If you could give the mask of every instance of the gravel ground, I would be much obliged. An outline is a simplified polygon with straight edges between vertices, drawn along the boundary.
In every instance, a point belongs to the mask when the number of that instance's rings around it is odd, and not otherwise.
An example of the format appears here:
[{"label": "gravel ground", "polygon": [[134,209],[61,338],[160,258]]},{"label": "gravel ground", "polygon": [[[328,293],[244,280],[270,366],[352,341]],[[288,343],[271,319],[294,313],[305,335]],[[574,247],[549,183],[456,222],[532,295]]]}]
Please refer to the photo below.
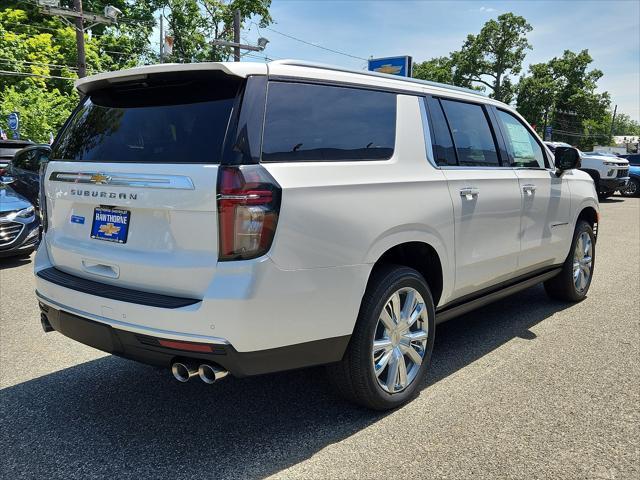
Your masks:
[{"label": "gravel ground", "polygon": [[245,379],[230,379],[210,387],[198,381],[178,385],[169,373],[104,354],[54,333],[44,334],[40,329],[31,260],[0,260],[0,477],[5,478],[217,478],[299,478],[303,479],[402,478],[617,478],[640,478],[640,357],[639,353],[640,287],[640,200],[615,198],[602,204],[602,217],[594,280],[587,300],[575,306],[549,300],[538,286],[438,327],[429,384],[415,401],[393,413],[381,414],[359,409],[333,396],[321,368]]}]

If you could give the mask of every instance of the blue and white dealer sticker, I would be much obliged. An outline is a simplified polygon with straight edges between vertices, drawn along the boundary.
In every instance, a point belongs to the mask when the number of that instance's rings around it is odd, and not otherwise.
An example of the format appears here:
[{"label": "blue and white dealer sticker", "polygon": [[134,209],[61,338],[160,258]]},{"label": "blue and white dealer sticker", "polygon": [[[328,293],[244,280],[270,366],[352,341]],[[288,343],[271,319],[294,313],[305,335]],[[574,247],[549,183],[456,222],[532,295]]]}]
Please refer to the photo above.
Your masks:
[{"label": "blue and white dealer sticker", "polygon": [[123,244],[127,242],[130,216],[130,211],[115,208],[101,207],[95,207],[94,212],[91,234],[91,238],[101,240],[109,241]]}]

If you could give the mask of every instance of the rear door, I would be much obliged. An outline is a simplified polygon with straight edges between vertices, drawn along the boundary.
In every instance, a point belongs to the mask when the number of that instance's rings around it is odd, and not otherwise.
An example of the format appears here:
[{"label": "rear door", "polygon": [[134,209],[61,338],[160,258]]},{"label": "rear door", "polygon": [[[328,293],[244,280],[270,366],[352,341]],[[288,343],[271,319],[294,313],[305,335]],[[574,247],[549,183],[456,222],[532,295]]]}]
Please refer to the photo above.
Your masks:
[{"label": "rear door", "polygon": [[572,236],[570,213],[570,194],[567,180],[557,175],[546,158],[541,143],[521,120],[511,113],[497,108],[496,115],[501,128],[503,138],[522,192],[521,250],[519,258],[519,268],[524,272],[531,271],[564,261]]},{"label": "rear door", "polygon": [[91,93],[76,111],[57,140],[45,173],[48,225],[45,242],[51,260],[56,268],[78,276],[110,284],[152,292],[197,297],[202,295],[213,278],[218,258],[218,238],[216,204],[216,180],[224,139],[241,81],[218,72],[208,72],[193,76],[152,77],[143,84],[122,82],[116,86]]},{"label": "rear door", "polygon": [[521,200],[517,177],[511,168],[504,168],[485,106],[456,100],[429,98],[428,102],[436,139],[436,160],[447,178],[450,195],[454,209],[456,266],[455,297],[464,296],[511,278],[516,271],[520,245],[519,237]]}]

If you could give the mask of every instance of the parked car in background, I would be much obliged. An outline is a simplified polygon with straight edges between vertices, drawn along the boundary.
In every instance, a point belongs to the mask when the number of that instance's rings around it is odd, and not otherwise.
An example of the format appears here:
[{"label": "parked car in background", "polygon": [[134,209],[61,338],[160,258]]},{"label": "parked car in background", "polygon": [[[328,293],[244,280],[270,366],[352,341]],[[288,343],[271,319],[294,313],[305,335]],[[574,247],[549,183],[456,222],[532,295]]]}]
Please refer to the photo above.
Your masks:
[{"label": "parked car in background", "polygon": [[[626,189],[629,179],[629,162],[625,159],[616,156],[612,154],[605,154],[603,155],[598,152],[580,152],[581,158],[581,165],[580,169],[586,172],[593,178],[596,190],[600,199],[604,199],[612,195],[615,191]],[[557,147],[568,147],[568,144],[561,142],[544,142],[553,153]]]},{"label": "parked car in background", "polygon": [[424,386],[437,324],[542,281],[550,297],[575,302],[585,299],[593,274],[599,206],[592,179],[578,168],[580,155],[574,148],[557,148],[554,158],[521,115],[509,106],[470,90],[387,75],[293,61],[262,63],[166,64],[105,73],[76,81],[83,100],[58,136],[43,175],[43,243],[35,259],[36,285],[43,327],[110,353],[168,368],[181,383],[195,377],[212,384],[231,373],[240,377],[328,363],[329,376],[342,394],[375,410],[392,408],[407,402]]},{"label": "parked car in background", "polygon": [[38,246],[40,235],[40,221],[33,205],[25,198],[15,192],[7,185],[0,182],[0,257],[21,256],[31,254]]},{"label": "parked car in background", "polygon": [[627,188],[621,191],[621,194],[625,196],[640,196],[640,153],[624,155],[620,156],[626,159],[629,163],[629,175],[630,179]]},{"label": "parked car in background", "polygon": [[40,163],[48,159],[51,149],[48,145],[32,145],[16,152],[13,160],[6,169],[5,176],[5,180],[10,182],[12,189],[29,200],[34,205],[38,208],[40,181]]},{"label": "parked car in background", "polygon": [[26,140],[4,140],[0,139],[0,176],[5,175],[6,171],[6,167],[11,163],[14,157],[15,153],[21,149],[33,144],[33,142]]}]

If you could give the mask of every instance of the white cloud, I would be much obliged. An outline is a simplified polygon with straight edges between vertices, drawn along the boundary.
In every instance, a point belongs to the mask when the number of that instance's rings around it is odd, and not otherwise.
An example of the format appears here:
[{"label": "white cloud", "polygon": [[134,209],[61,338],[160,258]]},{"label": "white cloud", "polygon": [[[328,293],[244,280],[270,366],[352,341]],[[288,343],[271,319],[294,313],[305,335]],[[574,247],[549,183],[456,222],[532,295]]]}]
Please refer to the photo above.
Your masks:
[{"label": "white cloud", "polygon": [[489,7],[481,6],[479,10],[479,11],[484,12],[491,13],[497,11],[495,8]]}]

